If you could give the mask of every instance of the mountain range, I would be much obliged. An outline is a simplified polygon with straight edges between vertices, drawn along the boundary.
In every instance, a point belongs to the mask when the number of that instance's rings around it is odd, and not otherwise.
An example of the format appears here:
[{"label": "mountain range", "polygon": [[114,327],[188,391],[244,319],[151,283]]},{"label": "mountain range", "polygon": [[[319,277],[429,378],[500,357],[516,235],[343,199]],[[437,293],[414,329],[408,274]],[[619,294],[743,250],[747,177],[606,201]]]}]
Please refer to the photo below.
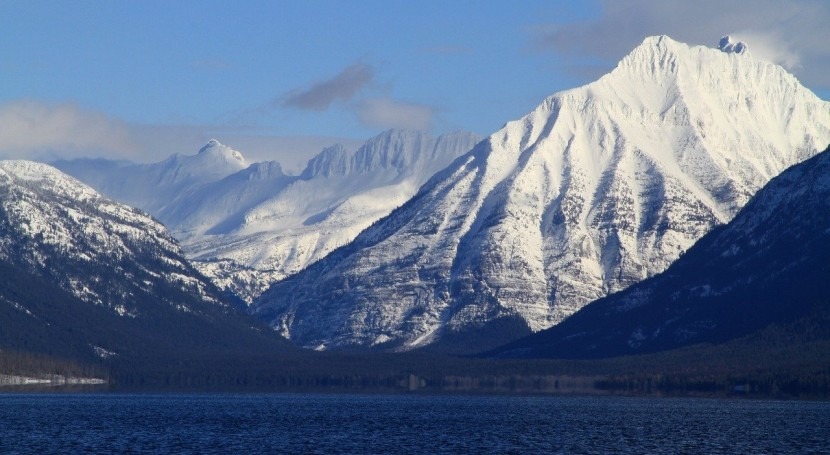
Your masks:
[{"label": "mountain range", "polygon": [[408,202],[362,232],[351,242],[302,270],[276,283],[251,306],[252,311],[297,345],[319,349],[365,347],[399,351],[431,346],[454,352],[482,350],[558,324],[585,305],[663,271],[708,231],[731,220],[757,190],[786,168],[813,156],[830,143],[830,103],[820,100],[781,67],[754,59],[746,46],[717,49],[682,44],[662,35],[645,39],[608,74],[591,84],[552,95],[528,115],[509,123],[430,179]]},{"label": "mountain range", "polygon": [[187,255],[202,272],[249,303],[272,283],[300,270],[337,247],[350,242],[359,232],[409,199],[428,178],[474,146],[481,138],[469,133],[457,132],[434,138],[423,132],[391,130],[372,138],[351,154],[341,144],[329,147],[310,160],[305,170],[298,176],[286,175],[278,162],[247,163],[241,153],[212,140],[193,156],[175,155],[161,162],[148,164],[86,159],[55,162],[55,166],[87,183],[110,197],[146,210],[162,221],[181,242]]},{"label": "mountain range", "polygon": [[176,218],[177,214],[167,214],[165,210],[173,200],[205,184],[220,180],[249,166],[241,153],[226,146],[212,139],[194,155],[175,154],[160,162],[147,164],[101,159],[88,159],[60,160],[50,164],[64,172],[77,178],[106,196],[154,214],[155,217],[168,223]]},{"label": "mountain range", "polygon": [[[828,220],[826,216],[830,151],[783,174],[762,191],[729,226],[705,238],[664,275],[682,290],[680,323],[666,331],[685,335],[692,328],[704,336],[751,329],[759,321],[794,322],[788,331],[762,331],[764,352],[759,356],[757,342],[693,349],[661,356],[643,356],[625,361],[530,363],[481,361],[418,355],[363,356],[341,353],[322,354],[297,351],[263,326],[236,310],[208,281],[187,265],[173,239],[158,223],[140,211],[110,201],[79,182],[43,164],[19,161],[0,162],[0,341],[0,372],[33,375],[73,374],[104,381],[123,390],[338,390],[412,390],[425,386],[434,391],[482,390],[550,392],[560,390],[559,381],[576,381],[578,390],[635,390],[647,382],[660,391],[731,389],[735,383],[771,394],[827,393],[827,343],[808,343],[812,339],[829,340],[827,303],[821,280],[828,274],[824,262]],[[623,307],[619,315],[591,318],[604,328],[593,333],[618,335],[607,325],[610,318],[620,327],[631,321]],[[705,299],[720,294],[748,298],[733,310]],[[660,320],[664,306],[653,298],[645,312],[654,316],[640,321]],[[640,337],[642,327],[633,327],[646,352],[666,339]],[[712,288],[701,291],[692,281],[678,282],[672,274],[697,282],[714,276]],[[690,268],[683,264],[687,257],[707,261]],[[568,321],[581,319],[580,313],[554,329],[571,327]],[[739,284],[717,289],[718,281]],[[725,327],[713,326],[712,321],[726,321]],[[735,276],[747,278],[748,284],[733,280]],[[714,268],[708,276],[698,270]]]},{"label": "mountain range", "polygon": [[754,333],[773,325],[780,331],[798,325],[790,336],[796,339],[817,335],[830,340],[830,289],[825,282],[830,275],[830,181],[830,148],[821,154],[787,170],[764,187],[728,225],[717,228],[705,236],[663,273],[620,292],[590,304],[559,325],[515,342],[492,353],[500,357],[600,358],[662,351],[702,343],[721,343]]},{"label": "mountain range", "polygon": [[615,293],[662,272],[707,233],[730,221],[760,188],[786,168],[811,157],[830,143],[830,104],[818,98],[781,67],[754,59],[747,45],[724,37],[715,48],[691,47],[661,35],[645,39],[608,74],[591,84],[551,95],[533,111],[483,140],[466,132],[433,138],[424,133],[391,130],[371,139],[353,153],[336,144],[313,157],[300,175],[286,175],[278,162],[247,163],[242,154],[212,139],[195,155],[175,155],[159,163],[140,164],[102,160],[61,161],[54,164],[114,198],[143,208],[168,226],[196,267],[220,288],[250,304],[249,310],[295,344],[315,349],[360,348],[400,351],[425,348],[457,353],[479,351],[555,326],[590,302]]},{"label": "mountain range", "polygon": [[[18,160],[0,161],[0,374],[80,374],[124,387],[228,387],[300,390],[368,387],[377,390],[560,390],[560,381],[574,373],[585,390],[737,390],[826,394],[830,383],[830,293],[825,285],[830,251],[830,103],[819,99],[782,68],[754,59],[747,45],[724,37],[715,49],[688,46],[660,36],[647,38],[608,74],[591,84],[552,95],[534,110],[484,139],[463,131],[435,138],[423,132],[391,130],[372,138],[353,152],[337,144],[314,156],[300,175],[287,175],[278,162],[250,163],[237,151],[212,139],[194,155],[176,155],[151,165],[109,160],[73,160],[54,163],[76,179],[47,164]],[[506,361],[537,358],[560,359],[546,362]],[[477,354],[463,359],[436,354]],[[372,351],[414,352],[390,356]]]}]

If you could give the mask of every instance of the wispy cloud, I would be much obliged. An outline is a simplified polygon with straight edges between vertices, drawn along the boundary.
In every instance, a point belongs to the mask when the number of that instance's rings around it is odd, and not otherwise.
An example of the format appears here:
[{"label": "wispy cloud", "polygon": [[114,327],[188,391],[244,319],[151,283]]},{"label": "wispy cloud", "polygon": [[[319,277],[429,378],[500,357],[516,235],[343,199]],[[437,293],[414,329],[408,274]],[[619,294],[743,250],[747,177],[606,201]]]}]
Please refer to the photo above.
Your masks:
[{"label": "wispy cloud", "polygon": [[352,100],[359,91],[371,83],[374,77],[374,70],[370,65],[358,62],[347,67],[330,79],[318,82],[307,88],[293,90],[280,101],[281,106],[306,110],[319,111],[327,110],[333,103],[339,100],[346,102]]},{"label": "wispy cloud", "polygon": [[684,0],[665,0],[658,2],[647,0],[633,0],[627,1],[601,0],[601,16],[593,20],[552,26],[542,26],[532,29],[536,49],[551,50],[577,64],[591,58],[603,59],[612,65],[647,36],[665,34],[684,42],[714,46],[722,35],[729,34],[748,43],[751,53],[756,57],[779,64],[788,68],[807,84],[822,88],[830,88],[830,12],[830,2],[822,0],[793,0],[785,2],[774,0],[698,0],[691,2]]},{"label": "wispy cloud", "polygon": [[395,128],[419,130],[429,130],[436,109],[428,105],[401,101],[391,96],[392,83],[381,84],[377,82],[374,67],[361,61],[348,66],[332,78],[315,83],[305,89],[296,89],[272,102],[253,109],[246,110],[236,117],[234,121],[244,123],[256,123],[258,119],[270,114],[279,109],[300,110],[318,112],[328,111],[336,102],[343,113],[352,113],[361,125],[368,128]]},{"label": "wispy cloud", "polygon": [[436,109],[428,105],[401,101],[390,95],[393,90],[391,83],[378,83],[373,65],[359,62],[348,66],[332,78],[316,83],[305,89],[296,89],[270,102],[251,109],[244,110],[229,119],[230,124],[251,126],[279,111],[281,115],[293,116],[297,110],[321,113],[330,111],[336,102],[338,114],[354,115],[361,126],[372,129],[383,129],[396,128],[418,130],[426,130],[430,129]]},{"label": "wispy cloud", "polygon": [[[72,103],[48,103],[36,100],[18,100],[0,105],[0,159],[33,159],[47,162],[57,159],[90,158],[124,159],[139,162],[154,162],[165,158],[174,153],[192,154],[210,138],[215,138],[241,151],[251,161],[279,160],[287,171],[300,171],[308,159],[324,148],[338,142],[353,148],[360,143],[359,139],[327,136],[299,135],[272,135],[230,125],[152,125],[131,123],[95,110],[86,109]],[[366,128],[429,130],[436,109],[426,105],[398,101],[389,97],[376,97],[346,103],[344,112],[355,117]]]},{"label": "wispy cloud", "polygon": [[369,127],[410,129],[415,130],[429,130],[435,109],[427,105],[397,101],[390,98],[375,98],[362,101],[357,105],[355,111],[361,123]]},{"label": "wispy cloud", "polygon": [[791,42],[786,36],[781,36],[779,31],[769,30],[760,32],[752,29],[746,30],[738,30],[730,33],[734,41],[741,41],[750,44],[750,51],[752,55],[758,58],[781,65],[790,70],[798,70],[802,68],[802,51],[798,48],[798,44]]},{"label": "wispy cloud", "polygon": [[85,109],[71,103],[53,104],[32,100],[19,100],[0,105],[0,159],[30,159],[48,162],[57,159],[92,158],[124,159],[139,162],[152,162],[161,160],[174,153],[193,154],[210,138],[216,138],[243,153],[249,162],[272,160],[279,161],[287,171],[299,172],[309,158],[324,148],[338,142],[352,148],[358,143],[355,139],[324,136],[283,136],[256,134],[220,125],[151,125],[130,123],[94,110]]},{"label": "wispy cloud", "polygon": [[91,153],[98,155],[116,153],[124,157],[134,155],[139,151],[132,139],[130,129],[126,123],[112,118],[98,112],[83,109],[73,104],[48,104],[32,100],[20,100],[0,105],[0,154],[6,157],[30,157],[60,152],[68,156],[79,156]]}]

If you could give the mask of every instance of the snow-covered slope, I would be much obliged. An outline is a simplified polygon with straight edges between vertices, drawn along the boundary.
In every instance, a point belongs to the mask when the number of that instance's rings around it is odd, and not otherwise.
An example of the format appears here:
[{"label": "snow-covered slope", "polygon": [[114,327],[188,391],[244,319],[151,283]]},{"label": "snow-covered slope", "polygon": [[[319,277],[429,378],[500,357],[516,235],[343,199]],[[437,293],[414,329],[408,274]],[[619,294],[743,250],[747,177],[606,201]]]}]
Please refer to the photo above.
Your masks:
[{"label": "snow-covered slope", "polygon": [[663,36],[647,38],[608,74],[592,84],[552,95],[527,116],[508,124],[428,182],[411,201],[359,235],[356,240],[294,276],[274,285],[252,309],[297,344],[318,348],[356,345],[408,349],[457,338],[459,334],[492,329],[501,332],[479,342],[475,349],[555,325],[587,303],[660,272],[714,226],[729,221],[759,188],[788,166],[814,155],[830,142],[830,103],[820,100],[781,67],[754,60],[750,53],[689,46]]},{"label": "snow-covered slope", "polygon": [[[189,255],[197,260],[228,259],[259,270],[272,271],[272,281],[294,273],[326,255],[330,251],[351,241],[362,230],[408,200],[428,178],[474,146],[479,138],[467,132],[443,135],[436,139],[420,132],[391,130],[369,140],[350,157],[340,146],[329,148],[310,160],[301,177],[273,185],[268,193],[258,192],[260,201],[256,205],[245,204],[237,205],[238,213],[205,231],[197,238],[185,238],[185,248]],[[234,197],[242,191],[217,188],[224,182],[219,182],[203,192],[212,195],[208,200],[224,197]],[[197,219],[206,220],[206,215],[198,215]],[[236,174],[224,180],[235,179]]]},{"label": "snow-covered slope", "polygon": [[148,300],[166,303],[182,312],[194,312],[204,302],[227,306],[218,289],[207,279],[196,271],[183,256],[178,245],[162,225],[141,211],[106,199],[91,188],[47,165],[28,161],[0,161],[0,260],[54,283],[80,300],[110,309],[123,317],[139,317],[142,313],[141,302]]},{"label": "snow-covered slope", "polygon": [[[197,272],[183,256],[177,243],[162,225],[141,211],[106,199],[91,188],[45,164],[23,161],[0,161],[0,349],[43,354],[56,358],[118,369],[122,372],[186,370],[201,363],[208,365],[220,358],[236,360],[251,356],[260,362],[261,356],[291,352],[286,343],[227,299],[207,278]],[[117,383],[125,377],[116,372],[113,377]]]},{"label": "snow-covered slope", "polygon": [[786,170],[762,189],[729,224],[707,234],[665,272],[616,294],[592,303],[556,327],[520,340],[493,353],[502,357],[596,358],[658,351],[705,342],[720,343],[777,324],[780,329],[802,318],[812,319],[817,327],[827,327],[827,315],[830,310],[830,289],[826,284],[830,271],[830,158],[830,148],[821,154]]},{"label": "snow-covered slope", "polygon": [[233,231],[242,223],[246,212],[277,194],[297,178],[283,174],[281,166],[278,162],[263,162],[252,164],[248,167],[223,178],[208,182],[181,193],[168,195],[170,201],[158,213],[158,218],[171,228],[176,236],[186,242],[200,236],[222,234]]},{"label": "snow-covered slope", "polygon": [[59,161],[52,163],[55,167],[93,187],[98,191],[116,200],[142,209],[159,217],[167,206],[177,197],[184,193],[189,193],[203,184],[215,181],[242,170],[248,166],[242,154],[214,140],[210,140],[196,155],[187,155],[175,154],[161,162],[149,164],[137,164],[130,162],[99,159],[83,159]]}]

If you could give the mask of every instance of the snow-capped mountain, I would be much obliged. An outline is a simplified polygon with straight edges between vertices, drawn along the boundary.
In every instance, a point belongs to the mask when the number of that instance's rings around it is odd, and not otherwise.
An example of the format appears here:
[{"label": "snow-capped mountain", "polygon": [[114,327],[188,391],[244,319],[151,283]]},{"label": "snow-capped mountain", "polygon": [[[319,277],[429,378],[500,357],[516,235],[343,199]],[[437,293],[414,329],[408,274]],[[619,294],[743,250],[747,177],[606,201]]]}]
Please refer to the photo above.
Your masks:
[{"label": "snow-capped mountain", "polygon": [[141,312],[138,301],[148,298],[164,301],[182,311],[193,311],[192,302],[208,302],[223,306],[227,305],[216,287],[192,267],[182,254],[179,246],[162,225],[141,211],[105,198],[88,186],[45,164],[26,161],[0,161],[0,209],[0,259],[54,282],[61,288],[83,301],[108,308],[124,317],[138,317]]},{"label": "snow-capped mountain", "polygon": [[175,355],[191,358],[195,355],[236,349],[240,351],[281,349],[282,344],[232,303],[185,259],[178,244],[162,225],[143,212],[105,198],[88,186],[48,165],[26,161],[0,161],[0,347],[80,359],[125,359],[160,360]]},{"label": "snow-capped mountain", "polygon": [[508,124],[428,182],[409,202],[366,230],[352,242],[299,273],[275,284],[251,309],[293,342],[307,347],[374,346],[403,351],[436,343],[462,343],[464,333],[478,333],[477,345],[457,350],[483,349],[559,323],[587,303],[665,270],[679,255],[713,227],[729,221],[759,188],[788,166],[815,155],[830,142],[830,104],[818,98],[781,67],[755,60],[743,45],[741,52],[689,46],[663,36],[647,38],[608,74],[592,84],[552,95],[527,116]]},{"label": "snow-capped mountain", "polygon": [[829,150],[787,170],[764,187],[729,224],[706,235],[663,273],[618,293],[590,304],[560,325],[520,340],[493,353],[502,357],[535,357],[592,358],[652,352],[705,342],[719,343],[762,329],[773,323],[781,328],[805,318],[823,321],[825,334],[827,316],[830,312],[830,288],[826,285],[830,272],[830,156]]},{"label": "snow-capped mountain", "polygon": [[191,192],[202,185],[218,180],[244,169],[248,166],[242,154],[214,140],[210,140],[196,155],[186,155],[176,154],[158,163],[140,164],[124,161],[114,161],[102,159],[82,159],[58,161],[51,164],[66,173],[82,181],[111,198],[146,211],[165,221],[161,215],[164,209],[177,197]]},{"label": "snow-capped mountain", "polygon": [[[272,279],[280,279],[295,272],[320,259],[337,247],[347,244],[361,231],[408,200],[429,177],[472,148],[480,138],[468,133],[445,134],[435,139],[422,132],[391,130],[369,140],[350,156],[341,146],[328,148],[312,159],[300,177],[272,185],[269,193],[253,192],[259,199],[256,204],[238,204],[236,213],[206,230],[197,238],[185,238],[185,248],[189,256],[197,260],[229,259],[248,267],[274,272]],[[205,200],[235,196],[245,191],[222,188],[225,181],[237,178],[238,174],[203,189],[203,193],[214,195]],[[195,219],[204,220],[208,216],[200,213]]]},{"label": "snow-capped mountain", "polygon": [[275,281],[300,270],[337,247],[348,243],[363,229],[409,199],[428,178],[474,146],[481,138],[469,133],[449,133],[436,138],[420,132],[390,130],[370,139],[352,154],[339,144],[326,149],[309,161],[305,170],[298,176],[285,175],[277,162],[254,163],[248,167],[240,154],[212,140],[195,156],[174,156],[160,163],[145,165],[82,160],[55,163],[62,169],[114,198],[135,204],[161,220],[182,243],[188,257],[221,287],[229,289],[249,302]]}]

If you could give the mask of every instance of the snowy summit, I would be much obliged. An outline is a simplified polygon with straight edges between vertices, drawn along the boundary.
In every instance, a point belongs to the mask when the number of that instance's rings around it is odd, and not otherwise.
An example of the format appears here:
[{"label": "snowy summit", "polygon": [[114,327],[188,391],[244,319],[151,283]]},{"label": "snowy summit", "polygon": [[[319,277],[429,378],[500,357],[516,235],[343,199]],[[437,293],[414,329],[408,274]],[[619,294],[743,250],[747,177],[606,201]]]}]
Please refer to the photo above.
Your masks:
[{"label": "snowy summit", "polygon": [[244,156],[238,151],[231,149],[215,139],[211,139],[198,151],[198,155],[202,155],[213,154],[217,156],[222,157],[226,160],[236,160],[241,163],[245,163]]}]

